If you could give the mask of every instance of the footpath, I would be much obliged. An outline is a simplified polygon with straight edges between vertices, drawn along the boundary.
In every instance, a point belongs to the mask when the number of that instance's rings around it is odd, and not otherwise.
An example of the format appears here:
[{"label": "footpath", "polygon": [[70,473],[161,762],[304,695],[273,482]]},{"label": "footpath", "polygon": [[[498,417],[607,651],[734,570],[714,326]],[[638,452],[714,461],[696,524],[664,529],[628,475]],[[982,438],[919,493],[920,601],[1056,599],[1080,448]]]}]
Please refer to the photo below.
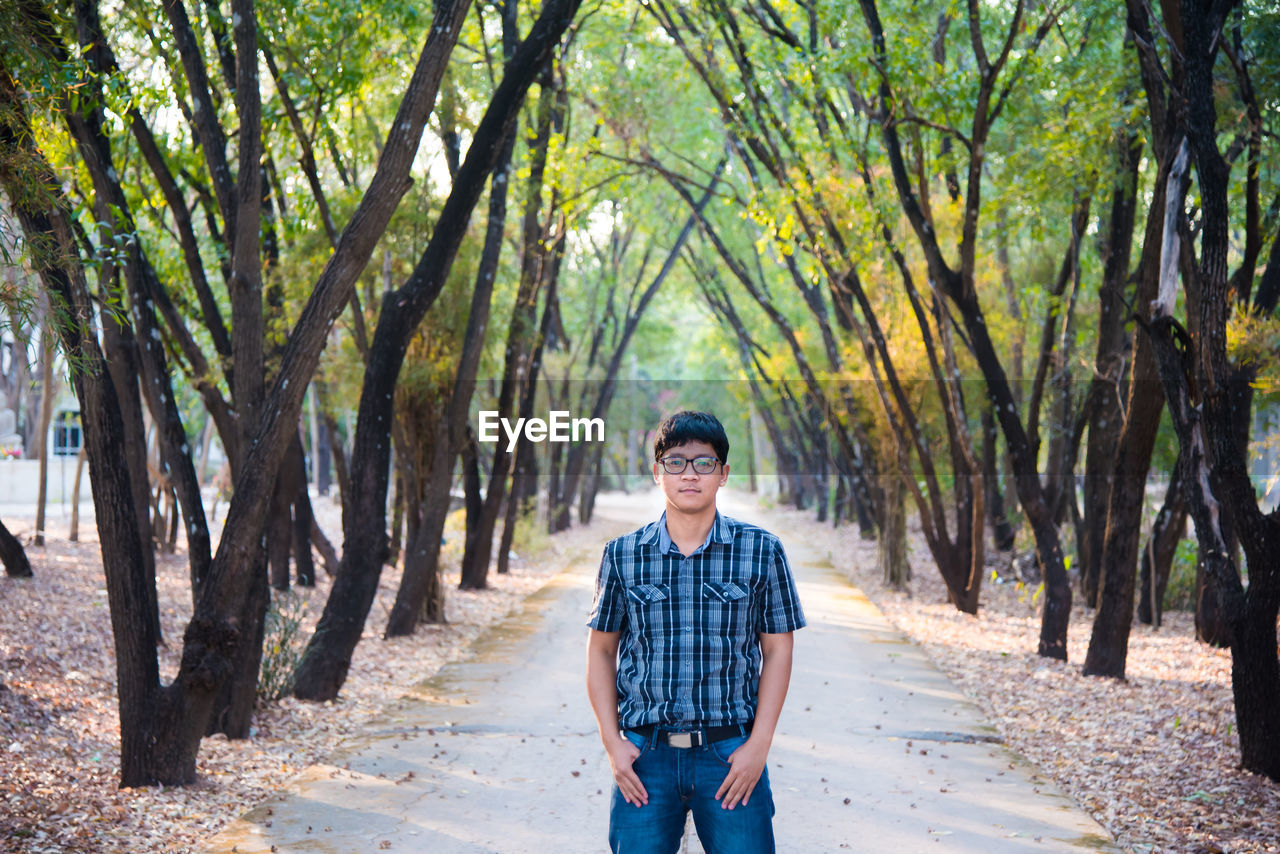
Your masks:
[{"label": "footpath", "polygon": [[[594,726],[584,687],[585,623],[599,557],[594,555],[565,569],[476,641],[469,655],[412,689],[363,735],[350,741],[325,764],[312,766],[275,797],[241,817],[201,850],[206,854],[400,851],[439,854],[605,853],[611,774]],[[1049,852],[1120,851],[1103,828],[1003,741],[977,708],[832,565],[831,556],[775,528],[786,544],[809,625],[796,634],[794,677],[768,762],[777,809],[775,824],[779,854],[826,854],[830,852]],[[661,511],[657,496],[604,495],[596,510],[618,534],[635,528]],[[769,526],[769,514],[722,492],[721,508],[730,515]],[[702,852],[690,827],[682,851]]]}]

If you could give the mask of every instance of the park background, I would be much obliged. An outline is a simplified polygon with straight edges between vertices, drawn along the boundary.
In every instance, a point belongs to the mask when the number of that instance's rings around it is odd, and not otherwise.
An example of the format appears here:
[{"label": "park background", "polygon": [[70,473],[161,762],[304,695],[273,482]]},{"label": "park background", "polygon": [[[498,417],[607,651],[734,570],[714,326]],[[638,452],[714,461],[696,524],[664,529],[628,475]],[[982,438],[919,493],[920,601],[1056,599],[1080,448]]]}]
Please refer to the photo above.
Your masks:
[{"label": "park background", "polygon": [[[831,552],[856,577],[855,543],[871,543],[869,584],[934,610],[959,646],[1005,610],[1027,627],[998,654],[1025,662],[1039,683],[1088,692],[1101,709],[1147,678],[1133,649],[1152,637],[1181,637],[1193,693],[1148,709],[1147,729],[1175,741],[1202,714],[1210,759],[1177,788],[1155,767],[1129,774],[1130,745],[1083,758],[1203,821],[1169,843],[1146,802],[1106,824],[1128,844],[1274,850],[1276,833],[1255,820],[1280,779],[1276,458],[1280,189],[1277,173],[1280,14],[1266,2],[742,2],[350,3],[12,2],[0,6],[0,236],[0,520],[4,564],[3,687],[9,841],[81,830],[21,754],[72,679],[82,662],[39,652],[42,636],[83,626],[96,640],[71,647],[102,656],[111,745],[94,775],[122,805],[152,789],[199,784],[210,737],[252,741],[264,715],[341,701],[349,673],[389,639],[429,635],[471,591],[503,586],[512,558],[588,529],[600,490],[643,488],[652,425],[678,407],[718,411],[735,439],[730,461],[740,485],[843,538]],[[478,411],[538,418],[555,409],[606,420],[605,443],[477,443]],[[89,574],[82,600],[56,586],[62,557]],[[304,619],[288,597],[319,583]]]}]

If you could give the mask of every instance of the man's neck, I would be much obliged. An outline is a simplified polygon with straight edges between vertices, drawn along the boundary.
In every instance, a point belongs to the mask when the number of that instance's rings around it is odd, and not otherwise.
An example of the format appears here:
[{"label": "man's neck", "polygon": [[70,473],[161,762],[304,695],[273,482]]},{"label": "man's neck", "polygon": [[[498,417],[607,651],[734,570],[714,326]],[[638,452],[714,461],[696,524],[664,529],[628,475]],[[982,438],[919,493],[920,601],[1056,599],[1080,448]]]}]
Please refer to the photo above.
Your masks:
[{"label": "man's neck", "polygon": [[672,541],[685,556],[692,554],[705,542],[714,523],[717,509],[713,506],[706,511],[695,514],[684,513],[668,507],[665,515],[667,532]]}]

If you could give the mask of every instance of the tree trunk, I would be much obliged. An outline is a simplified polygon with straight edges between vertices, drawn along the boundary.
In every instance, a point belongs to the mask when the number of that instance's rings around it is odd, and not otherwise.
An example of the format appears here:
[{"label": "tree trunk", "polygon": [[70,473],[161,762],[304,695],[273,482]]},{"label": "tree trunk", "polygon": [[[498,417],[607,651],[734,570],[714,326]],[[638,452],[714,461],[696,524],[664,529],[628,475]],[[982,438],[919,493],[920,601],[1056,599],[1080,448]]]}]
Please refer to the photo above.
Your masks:
[{"label": "tree trunk", "polygon": [[1004,492],[1001,486],[997,469],[998,453],[998,429],[988,401],[982,410],[982,467],[988,518],[991,523],[994,543],[998,550],[1004,552],[1012,551],[1016,540],[1017,531],[1009,521],[1004,508]]},{"label": "tree trunk", "polygon": [[[1149,335],[1135,327],[1132,350],[1133,363],[1124,423],[1116,449],[1101,558],[1100,595],[1083,672],[1088,675],[1124,678],[1129,637],[1133,616],[1136,576],[1147,476],[1165,399]],[[1166,213],[1180,206],[1186,190],[1185,166],[1180,169],[1171,161],[1160,166],[1148,215],[1135,304],[1140,315],[1145,317],[1160,288],[1162,253],[1166,253]]]},{"label": "tree trunk", "polygon": [[[403,354],[401,347],[372,345],[362,390],[352,471],[352,496],[349,503],[344,493],[344,555],[322,617],[295,674],[295,695],[303,699],[334,699],[343,684],[375,593],[386,549],[385,508],[390,449],[391,401]],[[419,267],[422,279],[416,273],[404,289],[415,297],[402,311],[380,313],[379,326],[396,318],[410,328],[405,334],[390,336],[405,341],[443,284],[469,216],[527,90],[578,9],[579,0],[553,0],[546,5],[529,34],[506,67],[506,73],[474,135],[472,144]],[[448,36],[455,39],[459,24],[455,23]]]},{"label": "tree trunk", "polygon": [[293,522],[292,547],[297,585],[304,587],[314,587],[316,582],[315,564],[312,554],[312,532],[318,530],[315,523],[309,494],[304,451],[300,439],[292,452],[293,481],[295,489],[293,496]]},{"label": "tree trunk", "polygon": [[893,589],[901,591],[906,590],[911,577],[911,570],[907,557],[905,496],[906,492],[900,475],[895,472],[885,475],[884,499],[879,520],[880,536],[877,560],[883,582]]},{"label": "tree trunk", "polygon": [[[474,552],[480,529],[480,520],[484,510],[482,479],[479,464],[479,451],[473,431],[467,429],[467,440],[463,448],[462,459],[465,506],[464,554]],[[463,589],[484,589],[487,585],[487,571],[482,578],[467,578],[465,564],[462,569],[459,586]]]},{"label": "tree trunk", "polygon": [[[1277,611],[1274,594],[1269,596],[1245,595],[1243,616],[1233,625],[1235,638],[1232,647],[1232,684],[1239,734],[1242,768],[1265,775],[1274,781],[1280,781],[1280,667],[1277,663],[1278,654],[1276,628]],[[1252,580],[1249,595],[1254,593]]]},{"label": "tree trunk", "polygon": [[1163,604],[1171,569],[1177,546],[1185,534],[1187,506],[1182,478],[1183,465],[1180,461],[1175,467],[1167,489],[1164,504],[1155,521],[1146,547],[1142,551],[1139,575],[1137,616],[1140,622],[1159,628],[1162,622]]},{"label": "tree trunk", "polygon": [[29,578],[33,576],[31,565],[19,540],[0,521],[0,560],[4,565],[7,577],[22,578]]},{"label": "tree trunk", "polygon": [[315,480],[318,495],[325,496],[329,494],[332,478],[332,462],[331,435],[328,419],[318,418],[318,423],[316,429],[317,440],[312,451],[312,457],[315,469]]},{"label": "tree trunk", "polygon": [[[420,618],[442,623],[444,619],[443,590],[437,572],[440,538],[449,501],[448,488],[452,481],[452,469],[456,450],[446,428],[445,435],[433,450],[428,487],[424,502],[423,524],[406,556],[401,585],[387,623],[386,636],[393,637],[411,634]],[[503,113],[501,124],[493,123],[489,131],[502,136],[483,137],[478,133],[453,185],[450,202],[461,185],[466,195],[468,217],[478,198],[480,186],[474,184],[468,189],[467,180],[481,183],[502,155],[508,134],[513,132],[518,110],[500,102],[500,93],[495,95],[490,108]],[[514,86],[507,96],[517,102],[522,101],[533,74],[515,90]],[[456,397],[451,400],[450,413],[465,418],[466,407]],[[398,331],[389,326],[386,341],[393,342],[413,330]],[[438,277],[432,288],[431,300],[444,285],[444,277]],[[459,229],[450,250],[452,256],[463,236]],[[551,43],[542,58],[549,69]],[[423,258],[424,263],[436,264],[435,259],[428,259],[430,248]],[[544,90],[544,101],[555,97],[553,92]],[[457,390],[460,395],[471,391],[468,384]],[[372,352],[379,346],[379,335],[375,334]],[[540,176],[530,184],[541,186]],[[384,332],[381,317],[377,332]],[[446,221],[443,213],[437,231]],[[522,275],[522,291],[526,276]],[[443,497],[434,493],[443,491]]]},{"label": "tree trunk", "polygon": [[1126,130],[1117,138],[1117,177],[1113,189],[1106,243],[1103,248],[1104,270],[1099,292],[1099,318],[1093,377],[1088,395],[1089,419],[1085,463],[1083,518],[1080,555],[1082,595],[1088,607],[1097,608],[1110,492],[1114,482],[1116,450],[1120,440],[1124,417],[1120,404],[1125,392],[1125,368],[1133,349],[1133,339],[1126,339],[1124,328],[1128,314],[1126,296],[1137,201],[1137,174],[1141,151],[1136,135]]},{"label": "tree trunk", "polygon": [[[503,374],[499,389],[498,410],[500,417],[526,417],[531,416],[543,349],[553,322],[558,276],[548,276],[544,307],[537,334],[533,332],[538,288],[542,280],[541,272],[548,248],[539,238],[538,215],[541,208],[541,189],[535,196],[533,180],[541,171],[532,169],[525,202],[523,221],[524,254],[516,300],[513,306],[505,345]],[[511,496],[508,502],[507,482],[527,441],[522,433],[513,456],[500,441],[495,447],[483,509],[478,521],[472,550],[463,552],[463,575],[473,581],[486,576],[492,559],[493,542],[498,517],[511,501],[520,502],[513,479]],[[535,137],[531,144],[534,152],[543,151],[553,121],[552,102],[540,100]],[[496,571],[505,575],[511,541],[504,527]]]},{"label": "tree trunk", "polygon": [[587,464],[592,471],[583,479],[579,501],[579,524],[588,525],[591,520],[594,508],[595,500],[603,478],[603,442],[593,445]]},{"label": "tree trunk", "polygon": [[[118,322],[119,318],[111,313],[102,314],[103,344],[108,371],[116,388],[116,396],[124,424],[124,449],[135,505],[136,535],[142,547],[143,568],[148,580],[146,584],[148,608],[153,615],[156,637],[161,638],[157,596],[155,588],[155,544],[150,516],[150,494],[147,461],[147,433],[138,385],[139,370],[136,344],[130,327]],[[100,287],[100,300],[107,301],[106,287]],[[94,477],[94,465],[90,460],[90,477]]]},{"label": "tree trunk", "polygon": [[[230,675],[232,655],[245,628],[237,624],[256,578],[257,549],[270,490],[300,410],[302,395],[316,367],[334,315],[348,300],[352,288],[407,185],[407,177],[443,70],[469,5],[441,0],[436,6],[437,15],[370,186],[291,332],[271,393],[254,424],[253,444],[247,449],[219,550],[185,637],[184,656],[172,687],[159,690],[154,645],[157,636],[134,617],[147,593],[131,581],[144,560],[136,536],[120,536],[125,522],[137,530],[136,514],[120,508],[132,506],[128,473],[121,474],[119,461],[125,459],[123,445],[106,437],[122,435],[123,427],[113,389],[103,390],[102,355],[82,329],[90,329],[93,313],[78,269],[69,273],[43,266],[40,276],[74,308],[75,320],[59,329],[69,352],[85,366],[80,400],[88,421],[86,431],[116,645],[122,734],[121,785],[192,782],[196,755],[218,688]],[[60,207],[59,184],[42,162],[39,178],[57,201],[50,212],[27,205],[22,210],[23,229],[33,241],[55,236],[66,257],[76,257],[70,223]],[[256,174],[257,129],[249,114],[256,91],[256,62],[237,62],[241,156],[251,167],[239,169],[241,178]],[[256,18],[250,0],[232,0],[237,51],[246,56],[256,55]],[[251,244],[262,224],[243,217],[231,255],[236,274],[253,275]],[[19,134],[12,125],[0,130],[0,142],[41,163],[29,130]],[[0,166],[0,174],[14,199],[24,179]],[[10,86],[0,100],[14,108],[21,103]],[[241,193],[247,204],[233,206],[236,212],[257,202],[257,193]],[[237,360],[237,382],[244,382],[245,365]],[[233,210],[227,193],[223,210]],[[183,4],[166,3],[170,12]],[[228,174],[215,168],[215,178]]]},{"label": "tree trunk", "polygon": [[[119,404],[97,340],[83,332],[92,328],[93,306],[79,264],[53,263],[51,257],[37,257],[33,265],[47,290],[58,295],[65,308],[53,320],[66,352],[79,365],[72,377],[81,406],[83,437],[93,474],[91,478],[114,638],[121,737],[121,785],[135,785],[154,779],[155,745],[152,737],[174,719],[173,704],[159,686],[159,671],[155,648],[159,639],[148,603],[142,544],[138,537],[137,513],[124,447],[124,429]],[[0,124],[0,145],[28,156],[38,171],[35,177],[51,201],[47,208],[36,207],[30,175],[14,173],[11,160],[0,159],[0,179],[28,242],[54,241],[61,258],[76,259],[72,227],[61,197],[59,181],[34,147],[22,104],[6,69],[0,66],[0,102],[11,112],[11,122]],[[185,779],[194,778],[195,744],[189,744],[189,765],[175,770],[190,770]]]},{"label": "tree trunk", "polygon": [[266,550],[270,587],[278,592],[290,590],[290,555],[293,537],[293,529],[290,507],[297,489],[293,482],[291,461],[287,458],[282,463],[273,490],[266,531]]},{"label": "tree trunk", "polygon": [[1070,614],[1071,586],[1066,572],[1059,532],[1041,487],[1037,463],[1033,457],[1007,382],[989,335],[987,325],[974,296],[967,299],[954,300],[959,308],[975,358],[985,378],[993,407],[997,413],[1013,463],[1018,496],[1032,529],[1036,544],[1037,559],[1045,584],[1045,598],[1038,652],[1041,656],[1063,660],[1067,658],[1066,640]]},{"label": "tree trunk", "polygon": [[351,493],[351,479],[347,463],[346,454],[340,432],[335,418],[326,412],[323,416],[323,420],[329,440],[329,446],[332,456],[332,462],[345,517],[348,500]]},{"label": "tree trunk", "polygon": [[313,513],[310,513],[310,533],[311,541],[321,556],[326,573],[330,577],[335,577],[340,560],[333,546],[319,526]]},{"label": "tree trunk", "polygon": [[[1249,288],[1232,289],[1227,276],[1231,229],[1228,198],[1230,168],[1218,148],[1215,65],[1225,23],[1234,5],[1188,2],[1177,9],[1184,39],[1179,63],[1185,63],[1185,81],[1174,77],[1180,97],[1177,115],[1186,135],[1175,161],[1193,155],[1200,198],[1197,226],[1201,254],[1193,270],[1184,270],[1183,289],[1192,334],[1173,317],[1178,293],[1177,260],[1185,256],[1180,241],[1190,233],[1182,205],[1171,205],[1165,237],[1169,258],[1148,328],[1180,448],[1191,514],[1220,605],[1231,624],[1232,676],[1242,768],[1280,781],[1280,664],[1277,657],[1276,615],[1280,614],[1280,573],[1275,556],[1280,544],[1280,519],[1261,510],[1240,441],[1240,419],[1252,416],[1239,410],[1231,387],[1236,368],[1227,361],[1227,320],[1249,294]],[[1251,311],[1263,316],[1274,312],[1280,279],[1280,241],[1278,237]],[[1246,590],[1230,544],[1232,530],[1238,535],[1249,571]],[[1149,36],[1145,7],[1130,3],[1130,24]],[[1255,272],[1251,260],[1242,269],[1249,284]]]},{"label": "tree trunk", "polygon": [[[39,462],[39,477],[37,494],[35,531],[32,543],[39,548],[45,546],[45,532],[48,476],[50,445],[49,436],[52,414],[54,387],[53,362],[55,358],[55,349],[52,345],[50,336],[41,335],[41,355],[40,364],[41,376],[37,458]],[[50,309],[46,308],[46,313],[51,313]]]},{"label": "tree trunk", "polygon": [[267,553],[261,549],[249,590],[237,621],[238,638],[231,656],[229,677],[223,684],[211,712],[206,735],[224,734],[231,739],[249,739],[253,712],[257,702],[257,690],[265,631],[265,619],[271,596],[268,580]]},{"label": "tree trunk", "polygon": [[526,507],[525,493],[526,485],[523,481],[530,476],[526,470],[533,447],[522,437],[521,445],[517,447],[510,493],[505,504],[504,524],[499,544],[496,572],[507,575],[517,526],[524,515],[533,512],[532,506]]},{"label": "tree trunk", "polygon": [[80,508],[82,476],[87,458],[83,444],[77,456],[75,471],[73,482],[71,516],[69,538],[70,542],[79,542],[78,536],[80,516],[79,512]]},{"label": "tree trunk", "polygon": [[1217,593],[1216,584],[1207,569],[1213,559],[1202,546],[1198,546],[1194,586],[1195,634],[1197,641],[1219,648],[1227,648],[1232,645],[1233,635],[1231,615],[1225,612],[1220,597]]}]

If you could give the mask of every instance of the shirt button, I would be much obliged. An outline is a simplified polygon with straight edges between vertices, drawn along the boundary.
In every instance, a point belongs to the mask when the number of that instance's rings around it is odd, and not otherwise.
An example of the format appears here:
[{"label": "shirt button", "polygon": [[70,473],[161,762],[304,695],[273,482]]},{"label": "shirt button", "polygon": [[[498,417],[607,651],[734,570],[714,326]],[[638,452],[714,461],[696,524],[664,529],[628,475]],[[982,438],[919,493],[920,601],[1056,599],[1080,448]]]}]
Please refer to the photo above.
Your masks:
[{"label": "shirt button", "polygon": [[687,626],[683,629],[687,632],[690,632],[691,630],[691,626]]}]

